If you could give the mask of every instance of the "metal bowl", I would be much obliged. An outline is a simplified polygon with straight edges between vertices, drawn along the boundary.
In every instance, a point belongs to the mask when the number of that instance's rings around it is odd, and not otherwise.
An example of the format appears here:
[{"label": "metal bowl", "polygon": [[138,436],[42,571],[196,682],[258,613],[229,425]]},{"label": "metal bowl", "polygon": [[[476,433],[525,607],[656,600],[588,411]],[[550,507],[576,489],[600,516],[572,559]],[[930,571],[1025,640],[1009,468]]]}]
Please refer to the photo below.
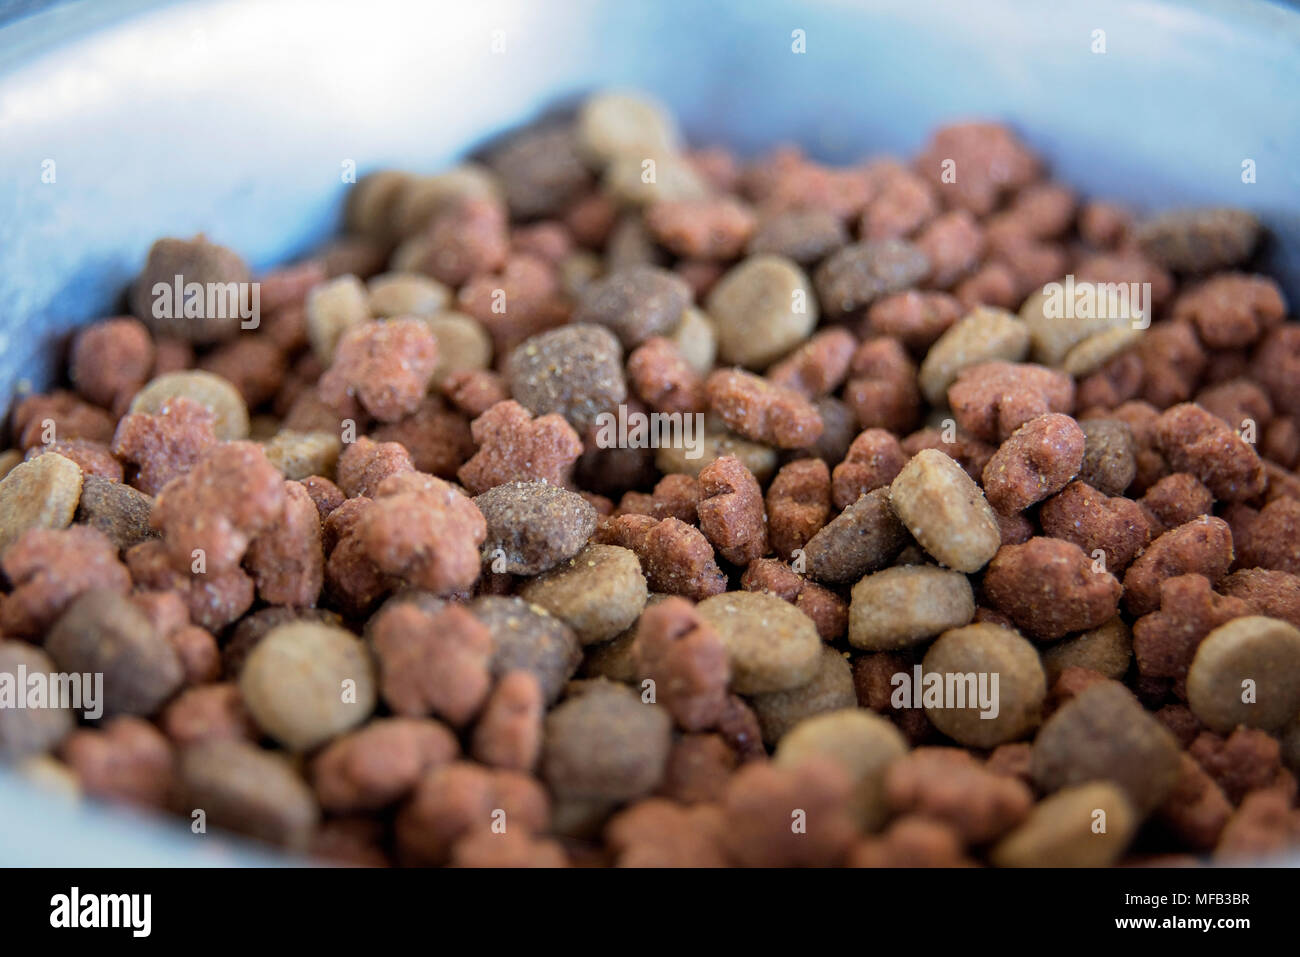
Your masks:
[{"label": "metal bowl", "polygon": [[[47,3],[19,0],[0,40],[0,390],[46,387],[59,364],[68,329],[121,308],[124,290],[154,237],[204,232],[263,268],[303,252],[337,229],[348,162],[361,173],[385,166],[434,171],[508,126],[598,87],[646,88],[672,105],[694,142],[722,142],[749,154],[790,139],[826,160],[847,161],[873,152],[914,152],[934,125],[967,115],[1006,119],[1049,159],[1056,174],[1088,194],[1117,198],[1143,209],[1196,202],[1229,204],[1255,210],[1273,233],[1264,264],[1300,300],[1300,116],[1300,12],[1283,6],[1246,0],[1038,2],[1030,0],[840,0],[700,2],[691,0],[482,0],[471,3],[386,0],[222,0],[169,4],[136,0]],[[55,799],[10,772],[0,772],[0,864],[180,864],[265,863],[275,859],[213,835],[197,838],[179,824]],[[804,30],[806,53],[792,51],[795,30]],[[1241,179],[1246,160],[1254,160],[1256,182]]]}]

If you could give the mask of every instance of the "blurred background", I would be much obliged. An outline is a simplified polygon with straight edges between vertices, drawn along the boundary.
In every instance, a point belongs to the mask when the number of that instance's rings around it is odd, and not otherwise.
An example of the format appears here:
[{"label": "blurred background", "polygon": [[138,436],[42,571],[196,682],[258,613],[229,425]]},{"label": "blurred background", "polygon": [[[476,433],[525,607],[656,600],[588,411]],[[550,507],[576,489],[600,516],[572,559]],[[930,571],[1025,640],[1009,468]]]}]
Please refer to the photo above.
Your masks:
[{"label": "blurred background", "polygon": [[[967,116],[1007,120],[1074,186],[1146,209],[1182,203],[1229,204],[1257,212],[1274,235],[1264,264],[1300,297],[1300,11],[1263,0],[849,0],[480,0],[456,2],[305,0],[0,0],[0,387],[7,400],[17,381],[47,382],[67,329],[115,309],[153,238],[202,232],[263,268],[305,252],[339,227],[348,163],[361,175],[384,166],[434,172],[508,127],[607,85],[648,90],[673,107],[692,143],[722,143],[749,155],[790,140],[824,161],[847,162],[870,154],[914,152],[934,125]],[[0,864],[207,864],[264,861],[210,839],[196,852],[186,830],[55,800],[0,769]],[[1256,183],[1241,182],[1245,159],[1256,162]],[[792,50],[795,31],[803,31],[805,53]]]}]

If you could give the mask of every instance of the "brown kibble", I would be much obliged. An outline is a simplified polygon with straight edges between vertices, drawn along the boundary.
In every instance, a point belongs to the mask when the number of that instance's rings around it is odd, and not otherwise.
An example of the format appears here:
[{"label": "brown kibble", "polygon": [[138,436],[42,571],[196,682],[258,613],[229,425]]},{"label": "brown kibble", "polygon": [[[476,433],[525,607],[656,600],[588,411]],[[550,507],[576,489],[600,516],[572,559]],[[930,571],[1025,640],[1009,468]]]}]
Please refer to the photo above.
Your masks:
[{"label": "brown kibble", "polygon": [[721,801],[727,782],[738,765],[738,755],[719,733],[705,734],[684,734],[676,739],[670,753],[663,783],[659,793],[675,801],[688,805],[705,803],[714,804]]},{"label": "brown kibble", "polygon": [[217,444],[218,439],[214,431],[215,418],[208,408],[185,396],[178,396],[161,407],[157,414],[138,412],[124,416],[118,425],[113,441],[112,450],[114,454],[139,467],[133,484],[146,494],[155,495],[172,479],[189,471],[206,451]]},{"label": "brown kibble", "polygon": [[1121,588],[1115,577],[1103,569],[1098,570],[1092,559],[1075,544],[1054,538],[1034,537],[1024,544],[1003,546],[989,565],[984,581],[984,590],[991,604],[1009,616],[1021,630],[1040,641],[1052,641],[1067,634],[1099,626],[1116,615]]},{"label": "brown kibble", "polygon": [[651,793],[662,781],[670,746],[672,721],[665,709],[642,703],[638,695],[624,686],[604,681],[596,681],[552,710],[546,719],[541,773],[554,794],[561,799],[625,801]]},{"label": "brown kibble", "polygon": [[1203,515],[1211,514],[1214,498],[1208,488],[1193,476],[1184,472],[1177,472],[1160,479],[1143,494],[1140,504],[1152,522],[1152,536],[1158,537],[1167,531],[1187,523]]},{"label": "brown kibble", "polygon": [[529,671],[510,671],[503,675],[488,700],[473,734],[471,751],[475,759],[489,766],[527,772],[532,770],[539,759],[542,743],[542,725],[545,709],[541,686],[536,677]]},{"label": "brown kibble", "polygon": [[706,405],[703,382],[700,376],[686,359],[673,341],[662,337],[652,337],[632,352],[627,361],[627,372],[637,395],[654,411],[668,413],[692,413],[702,411]]},{"label": "brown kibble", "polygon": [[711,408],[731,430],[747,438],[780,448],[805,448],[821,437],[823,426],[816,407],[794,390],[779,386],[750,373],[734,369],[716,371],[706,380],[705,387]]},{"label": "brown kibble", "polygon": [[839,389],[847,377],[853,356],[858,348],[858,341],[847,329],[832,328],[816,334],[803,345],[768,370],[768,380],[775,385],[793,390],[809,399],[825,396]]},{"label": "brown kibble", "polygon": [[711,463],[701,471],[699,479],[701,495],[697,507],[701,530],[724,558],[733,564],[745,565],[768,552],[766,519],[761,488],[748,470],[735,456],[724,456]]},{"label": "brown kibble", "polygon": [[885,774],[886,801],[899,813],[914,813],[950,824],[967,844],[984,844],[997,839],[1025,818],[1033,805],[1033,796],[1029,788],[1015,778],[990,771],[978,764],[969,752],[954,748],[919,748],[893,762]]},{"label": "brown kibble", "polygon": [[1123,789],[1137,810],[1146,813],[1161,805],[1178,781],[1180,761],[1178,743],[1166,729],[1141,707],[1130,691],[1117,682],[1103,681],[1084,691],[1056,711],[1043,726],[1034,743],[1033,774],[1036,785],[1047,792],[1096,780],[1112,781]]},{"label": "brown kibble", "polygon": [[46,649],[64,671],[104,674],[103,704],[104,714],[153,714],[179,688],[184,676],[177,655],[164,636],[160,635],[128,599],[113,590],[92,589],[84,592],[69,605],[50,630],[45,643]]},{"label": "brown kibble", "polygon": [[1149,524],[1140,506],[1131,500],[1120,496],[1109,497],[1081,481],[1073,481],[1059,493],[1046,501],[1039,512],[1039,520],[1045,533],[1050,536],[1072,542],[1095,560],[1100,557],[1103,567],[1117,575],[1127,568],[1151,537]]},{"label": "brown kibble", "polygon": [[540,606],[573,628],[582,645],[596,644],[611,639],[632,625],[644,608],[648,592],[636,553],[630,549],[604,544],[589,544],[576,555],[526,584],[519,593],[524,600]]},{"label": "brown kibble", "polygon": [[512,481],[547,480],[551,485],[567,486],[573,464],[582,451],[582,443],[572,428],[560,415],[550,414],[533,419],[520,404],[509,401],[496,404],[472,423],[471,429],[479,450],[459,471],[459,477],[472,494],[479,494],[490,488]]},{"label": "brown kibble", "polygon": [[1261,231],[1260,223],[1254,215],[1244,210],[1225,208],[1205,208],[1170,211],[1141,223],[1135,229],[1134,240],[1144,254],[1164,267],[1182,272],[1205,272],[1234,266],[1248,259],[1257,242]]},{"label": "brown kibble", "polygon": [[319,381],[318,388],[321,399],[334,408],[344,411],[354,397],[368,413],[383,422],[393,422],[414,411],[428,390],[437,360],[437,341],[426,324],[414,317],[369,322],[349,330],[340,338],[331,364]]},{"label": "brown kibble", "polygon": [[479,712],[489,693],[494,645],[491,630],[461,605],[449,604],[427,609],[413,601],[402,601],[399,596],[379,611],[369,623],[370,643],[378,662],[379,694],[396,714],[409,717],[438,716],[457,728],[464,726]]},{"label": "brown kibble", "polygon": [[[513,482],[489,490],[473,499],[486,520],[487,536],[483,544],[484,560],[490,564],[494,573],[537,575],[574,556],[585,545],[595,528],[597,520],[595,509],[576,493],[542,482]],[[504,567],[498,567],[498,559],[504,559]]]},{"label": "brown kibble", "polygon": [[923,248],[900,239],[875,239],[845,246],[828,257],[817,270],[815,280],[818,296],[826,311],[833,316],[842,316],[867,306],[884,295],[899,292],[918,283],[931,271],[932,263]]},{"label": "brown kibble", "polygon": [[1282,766],[1282,750],[1279,741],[1269,733],[1258,729],[1239,726],[1225,737],[1210,731],[1202,731],[1188,747],[1188,753],[1218,785],[1232,804],[1237,805],[1252,791],[1276,786],[1289,792],[1289,797],[1293,798],[1295,791],[1294,783],[1284,784],[1286,772]]},{"label": "brown kibble", "polygon": [[793,559],[795,551],[803,548],[814,535],[824,526],[830,513],[830,474],[825,462],[818,458],[796,460],[782,467],[770,484],[766,499],[768,527],[772,550],[783,559]]},{"label": "brown kibble", "polygon": [[443,726],[435,721],[397,717],[378,719],[357,730],[335,739],[312,760],[309,771],[312,784],[323,809],[335,815],[382,809],[396,803],[410,793],[421,778],[430,769],[448,764],[458,756],[459,747],[454,736]]},{"label": "brown kibble", "polygon": [[121,715],[104,722],[102,728],[78,730],[69,736],[60,748],[62,758],[75,774],[82,788],[89,794],[99,798],[162,809],[168,806],[176,784],[175,756],[169,743],[151,723],[139,718]]},{"label": "brown kibble", "polygon": [[1219,583],[1219,587],[1224,594],[1241,599],[1257,614],[1286,621],[1300,628],[1300,576],[1284,571],[1261,568],[1243,568],[1233,573]]},{"label": "brown kibble", "polygon": [[554,703],[582,660],[582,651],[576,636],[568,625],[539,606],[530,604],[518,597],[484,596],[476,599],[468,608],[487,626],[492,635],[494,647],[491,669],[494,677],[502,677],[514,670],[527,671],[537,679],[546,704]]},{"label": "brown kibble", "polygon": [[962,368],[947,394],[958,425],[975,437],[988,442],[1003,442],[1025,423],[1049,412],[1070,413],[1074,405],[1074,385],[1070,377],[1058,371],[1031,364],[995,361]]},{"label": "brown kibble", "polygon": [[[49,701],[46,707],[6,707],[0,710],[0,761],[14,762],[48,752],[71,733],[76,725],[75,713],[69,708],[58,706],[58,701]],[[19,682],[20,669],[25,669],[28,675],[53,675],[56,671],[55,663],[45,652],[23,641],[0,640],[0,672],[15,689],[24,688]]]},{"label": "brown kibble", "polygon": [[1121,618],[1117,617],[1097,627],[1066,638],[1040,650],[1043,664],[1049,686],[1055,685],[1063,672],[1071,668],[1083,668],[1114,680],[1123,680],[1134,657],[1134,641],[1128,626]]},{"label": "brown kibble", "polygon": [[840,584],[858,580],[864,575],[887,566],[897,555],[907,540],[907,532],[891,508],[889,491],[882,488],[864,495],[816,533],[805,546],[806,569],[808,576],[822,583]]},{"label": "brown kibble", "polygon": [[819,714],[856,707],[856,696],[851,669],[844,654],[830,647],[822,647],[818,670],[810,681],[795,688],[751,696],[751,704],[758,719],[764,742],[774,746],[803,722]]},{"label": "brown kibble", "polygon": [[725,707],[730,670],[726,648],[717,632],[700,617],[687,600],[673,596],[645,609],[637,626],[632,648],[638,679],[653,681],[656,688],[656,700],[664,705],[680,727],[687,731],[700,731],[714,726]]},{"label": "brown kibble", "polygon": [[91,528],[75,526],[65,529],[30,528],[4,552],[0,565],[11,589],[0,605],[0,627],[6,635],[38,640],[79,595],[93,589],[102,589],[122,596],[130,589],[131,581],[127,569],[118,559],[116,549],[102,534]]},{"label": "brown kibble", "polygon": [[592,539],[598,542],[630,549],[638,559],[650,589],[658,593],[675,594],[697,600],[726,591],[727,580],[716,563],[712,546],[701,531],[676,518],[669,517],[658,521],[649,516],[622,515],[600,525]]},{"label": "brown kibble", "polygon": [[1197,573],[1168,578],[1159,583],[1160,608],[1138,619],[1134,627],[1134,649],[1139,670],[1144,676],[1184,680],[1197,648],[1207,634],[1220,625],[1250,613],[1250,606],[1239,599],[1221,595],[1214,592],[1208,579]]},{"label": "brown kibble", "polygon": [[1135,615],[1143,615],[1158,608],[1161,582],[1175,576],[1193,573],[1203,575],[1214,585],[1226,574],[1232,562],[1232,533],[1226,522],[1216,517],[1202,516],[1165,533],[1155,540],[1128,569],[1124,578],[1124,599],[1126,610]]},{"label": "brown kibble", "polygon": [[146,327],[134,318],[118,317],[100,321],[81,330],[73,340],[69,362],[69,377],[80,393],[91,402],[112,410],[121,409],[148,379],[154,362],[154,345]]},{"label": "brown kibble", "polygon": [[178,765],[182,809],[203,809],[209,824],[282,846],[299,854],[306,850],[318,825],[320,812],[311,790],[284,757],[244,742],[231,740],[211,740],[181,750]]},{"label": "brown kibble", "polygon": [[380,484],[391,475],[414,471],[414,465],[406,448],[395,442],[376,442],[368,437],[362,436],[345,447],[338,461],[337,478],[340,489],[350,498],[359,496],[374,497]]},{"label": "brown kibble", "polygon": [[256,724],[245,708],[237,685],[231,682],[221,682],[186,688],[163,711],[159,719],[159,725],[172,743],[179,748],[209,740],[221,739],[255,741],[259,734]]},{"label": "brown kibble", "polygon": [[1155,423],[1155,440],[1158,448],[1175,471],[1188,472],[1204,483],[1217,499],[1224,501],[1241,501],[1259,494],[1264,489],[1264,479],[1260,461],[1253,448],[1220,419],[1195,404],[1183,403],[1165,411]]},{"label": "brown kibble", "polygon": [[1019,428],[1004,442],[985,467],[983,475],[985,494],[994,509],[1007,514],[1017,512],[1060,491],[1078,474],[1082,464],[1086,438],[1078,424],[1067,415],[1053,413],[1039,416]]},{"label": "brown kibble", "polygon": [[627,392],[622,369],[622,349],[611,331],[601,325],[575,323],[524,340],[510,355],[507,366],[510,390],[515,400],[535,415],[544,416],[553,413],[563,416],[580,434],[597,424],[602,414],[613,412],[625,400]]},{"label": "brown kibble", "polygon": [[247,287],[250,277],[248,267],[236,252],[210,242],[201,234],[192,239],[162,238],[151,245],[145,264],[130,289],[131,312],[156,334],[176,336],[195,343],[211,343],[230,337],[242,326],[240,312],[228,315],[224,309],[213,315],[208,314],[205,303],[199,300],[200,314],[197,318],[188,314],[186,296],[173,297],[173,290],[178,283],[184,286],[197,283],[204,289],[225,288],[229,283]]},{"label": "brown kibble", "polygon": [[756,217],[749,207],[729,197],[694,200],[665,201],[653,204],[645,212],[645,223],[653,238],[676,256],[711,260],[729,260],[740,254],[756,227]]},{"label": "brown kibble", "polygon": [[[844,861],[858,832],[851,810],[852,784],[848,775],[826,758],[812,758],[789,767],[757,762],[745,766],[730,779],[723,807],[724,821],[723,841],[730,858],[741,866],[762,867],[785,866],[833,866]],[[801,809],[810,823],[806,833],[797,833],[791,828],[792,814]]]},{"label": "brown kibble", "polygon": [[834,505],[840,509],[846,508],[863,494],[892,483],[909,459],[894,434],[882,429],[868,429],[860,433],[850,446],[844,460],[835,467],[832,478],[832,492]]},{"label": "brown kibble", "polygon": [[751,563],[741,577],[741,588],[747,591],[769,592],[792,604],[813,620],[823,641],[835,641],[844,635],[848,625],[849,613],[847,602],[835,592],[809,581],[781,561],[774,559],[760,559]]}]

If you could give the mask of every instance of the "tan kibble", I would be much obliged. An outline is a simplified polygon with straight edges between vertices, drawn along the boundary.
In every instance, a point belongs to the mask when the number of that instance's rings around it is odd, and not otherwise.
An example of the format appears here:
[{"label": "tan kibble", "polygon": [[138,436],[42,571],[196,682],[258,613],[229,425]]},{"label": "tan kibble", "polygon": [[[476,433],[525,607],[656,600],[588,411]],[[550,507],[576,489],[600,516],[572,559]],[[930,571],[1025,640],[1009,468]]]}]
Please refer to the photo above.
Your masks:
[{"label": "tan kibble", "polygon": [[948,329],[930,348],[919,370],[919,385],[927,400],[933,405],[943,406],[948,389],[963,369],[989,361],[1000,360],[1017,362],[1024,358],[1030,346],[1030,334],[1026,324],[1009,312],[999,308],[980,306]]},{"label": "tan kibble", "polygon": [[1136,810],[1144,814],[1159,806],[1170,793],[1179,777],[1180,751],[1178,741],[1153,715],[1146,711],[1126,687],[1114,681],[1100,681],[1068,701],[1045,722],[1035,740],[1031,764],[1032,778],[1040,790],[1048,792],[1094,780],[1110,780],[1123,789]]},{"label": "tan kibble", "polygon": [[[1102,351],[1102,343],[1122,343],[1121,349],[1132,343],[1140,333],[1131,326],[1135,318],[1122,315],[1091,318],[1056,315],[1047,315],[1049,294],[1040,289],[1025,300],[1019,311],[1019,317],[1028,328],[1031,342],[1030,357],[1034,362],[1053,367],[1060,367],[1081,347],[1088,343],[1095,350]],[[1081,361],[1086,351],[1074,357],[1075,366],[1087,365]],[[1099,311],[1109,311],[1103,302]],[[1097,292],[1104,296],[1104,290],[1098,285]],[[1089,372],[1103,363],[1097,362]],[[1139,304],[1133,303],[1131,308],[1136,309]],[[1087,372],[1072,372],[1078,376]]]},{"label": "tan kibble", "polygon": [[223,440],[239,440],[248,437],[251,428],[247,406],[238,390],[224,378],[202,370],[187,370],[162,374],[150,381],[134,396],[128,412],[160,415],[175,398],[182,397],[192,400],[211,412],[214,418],[212,428],[217,438]]},{"label": "tan kibble", "polygon": [[14,468],[24,460],[23,453],[16,449],[7,449],[0,453],[0,478],[7,476]]},{"label": "tan kibble", "polygon": [[1063,790],[1037,804],[1025,822],[993,848],[990,861],[1000,867],[1103,867],[1115,864],[1123,856],[1141,821],[1120,789],[1108,782],[1094,782]]},{"label": "tan kibble", "polygon": [[727,648],[732,670],[732,689],[739,694],[756,694],[796,688],[812,680],[820,667],[822,642],[810,617],[772,594],[741,591],[712,596],[696,606],[699,615],[717,630]]},{"label": "tan kibble", "polygon": [[807,276],[794,262],[779,256],[750,256],[722,277],[709,294],[706,309],[714,321],[718,338],[718,357],[723,363],[736,364],[755,369],[767,366],[804,341],[816,325],[818,314],[816,298]]},{"label": "tan kibble", "polygon": [[1142,335],[1142,331],[1128,326],[1123,326],[1089,337],[1070,350],[1061,364],[1063,371],[1077,378],[1082,378],[1098,371],[1111,360],[1135,346]]},{"label": "tan kibble", "polygon": [[332,360],[339,341],[347,331],[371,320],[366,288],[355,275],[343,275],[318,286],[309,293],[305,305],[308,338],[314,353],[321,362],[328,366]]},{"label": "tan kibble", "polygon": [[1187,675],[1187,700],[1192,710],[1203,723],[1215,731],[1228,732],[1239,724],[1270,731],[1282,728],[1300,714],[1300,630],[1285,621],[1261,616],[1249,616],[1235,619],[1211,631],[1199,645]]},{"label": "tan kibble", "polygon": [[[747,468],[760,483],[766,482],[776,471],[778,453],[770,447],[748,440],[707,423],[703,437],[693,433],[694,448],[687,447],[687,443],[675,443],[663,446],[656,450],[655,465],[662,472],[669,474],[683,474],[698,478],[703,469],[721,457],[734,455]],[[697,450],[700,454],[693,458]]]},{"label": "tan kibble", "polygon": [[13,468],[0,481],[0,554],[19,539],[23,533],[32,528],[65,529],[74,518],[82,490],[83,478],[81,469],[72,461],[57,453],[47,452]]},{"label": "tan kibble", "polygon": [[465,163],[438,174],[410,178],[396,196],[392,209],[392,220],[399,236],[409,237],[422,232],[436,214],[459,200],[482,200],[499,203],[502,198],[501,184],[495,174],[484,166],[474,163]]},{"label": "tan kibble", "polygon": [[842,653],[831,647],[823,647],[818,669],[811,682],[796,688],[752,696],[750,704],[758,718],[764,742],[774,746],[804,720],[825,712],[856,707],[857,699],[850,665]]},{"label": "tan kibble", "polygon": [[849,616],[849,642],[855,647],[873,651],[897,650],[918,644],[949,629],[968,624],[975,614],[974,597],[968,580],[963,574],[925,565],[913,565],[888,568],[862,578],[852,589]]},{"label": "tan kibble", "polygon": [[263,444],[268,461],[289,480],[299,480],[314,476],[329,477],[333,475],[342,447],[341,436],[327,432],[298,432],[282,428],[270,439]]},{"label": "tan kibble", "polygon": [[854,784],[851,804],[856,818],[863,830],[874,831],[883,824],[889,813],[884,793],[885,776],[889,765],[908,751],[905,740],[891,722],[868,710],[854,707],[828,712],[805,720],[782,738],[774,755],[775,764],[786,767],[793,767],[811,758],[820,757],[827,758],[847,772]]},{"label": "tan kibble", "polygon": [[702,376],[707,375],[713,368],[716,359],[718,347],[718,337],[715,325],[710,317],[701,310],[693,306],[688,306],[683,312],[677,327],[669,337],[690,367]]},{"label": "tan kibble", "polygon": [[1100,673],[1111,679],[1121,680],[1127,672],[1133,657],[1133,643],[1130,628],[1119,616],[1102,625],[1068,638],[1042,649],[1042,659],[1049,687],[1066,668],[1079,667]]},{"label": "tan kibble", "polygon": [[1001,534],[996,516],[980,488],[950,455],[934,449],[923,449],[910,460],[894,480],[890,488],[890,503],[902,522],[925,550],[943,564],[962,572],[972,573],[987,565],[1001,546]]},{"label": "tan kibble", "polygon": [[[613,158],[606,170],[602,185],[606,193],[626,206],[645,207],[664,202],[702,200],[708,196],[708,186],[690,163],[683,158],[669,153],[660,153],[655,155],[624,155]],[[647,183],[646,161],[654,162],[654,178]]]},{"label": "tan kibble", "polygon": [[629,549],[610,545],[590,544],[572,558],[526,584],[519,593],[524,600],[539,606],[571,627],[583,645],[597,644],[613,638],[631,626],[637,619],[646,603],[648,591],[636,554]]},{"label": "tan kibble", "polygon": [[246,707],[261,729],[291,750],[306,751],[362,723],[374,709],[376,698],[374,669],[369,653],[361,641],[344,629],[304,620],[273,628],[249,654],[238,682]]},{"label": "tan kibble", "polygon": [[385,318],[407,316],[430,317],[442,311],[450,303],[451,293],[446,286],[426,276],[414,273],[389,272],[372,278],[367,284],[369,314],[376,318]]},{"label": "tan kibble", "polygon": [[661,104],[641,94],[610,91],[593,95],[585,101],[578,114],[576,130],[578,146],[586,161],[596,168],[602,168],[618,157],[629,156],[639,159],[674,153],[680,148],[680,137],[673,117]]},{"label": "tan kibble", "polygon": [[424,319],[438,344],[437,360],[431,382],[433,386],[440,386],[447,378],[455,373],[487,369],[491,364],[493,353],[492,338],[478,321],[462,313],[449,311]]},{"label": "tan kibble", "polygon": [[[926,715],[939,731],[968,747],[989,748],[1021,738],[1038,725],[1047,688],[1045,674],[1035,647],[1014,631],[989,623],[979,623],[945,632],[930,648],[922,663],[923,674],[938,674],[944,681],[943,707],[926,706]],[[993,707],[981,708],[979,690],[986,687]],[[924,689],[913,688],[914,700]],[[956,706],[963,696],[965,707]]]}]

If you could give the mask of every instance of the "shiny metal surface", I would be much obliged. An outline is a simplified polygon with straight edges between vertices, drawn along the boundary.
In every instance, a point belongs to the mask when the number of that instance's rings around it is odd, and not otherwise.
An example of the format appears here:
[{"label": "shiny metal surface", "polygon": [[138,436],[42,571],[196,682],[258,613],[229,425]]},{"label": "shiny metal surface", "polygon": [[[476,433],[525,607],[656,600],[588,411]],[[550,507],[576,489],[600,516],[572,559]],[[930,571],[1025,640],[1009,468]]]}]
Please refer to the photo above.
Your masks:
[{"label": "shiny metal surface", "polygon": [[[1149,209],[1177,203],[1227,203],[1256,210],[1274,233],[1268,265],[1300,300],[1300,107],[1300,13],[1265,2],[862,0],[692,2],[688,0],[475,0],[471,2],[232,0],[180,3],[73,1],[0,27],[0,388],[7,398],[21,380],[47,385],[68,328],[120,308],[123,291],[154,237],[204,232],[264,267],[306,250],[337,227],[343,191],[342,164],[434,170],[505,127],[599,86],[632,86],[654,91],[677,110],[690,137],[755,152],[781,139],[796,139],[822,158],[841,161],[875,152],[915,150],[936,123],[971,114],[1008,119],[1048,157],[1058,175],[1087,193],[1115,197]],[[0,772],[0,863],[209,863],[246,860],[185,828],[67,807]],[[1241,163],[1255,160],[1258,182],[1242,184]],[[1106,31],[1106,54],[1091,53],[1093,30]],[[807,53],[792,53],[791,33],[805,30]],[[503,31],[505,52],[493,53],[494,31]],[[52,160],[55,181],[42,182]]]}]

